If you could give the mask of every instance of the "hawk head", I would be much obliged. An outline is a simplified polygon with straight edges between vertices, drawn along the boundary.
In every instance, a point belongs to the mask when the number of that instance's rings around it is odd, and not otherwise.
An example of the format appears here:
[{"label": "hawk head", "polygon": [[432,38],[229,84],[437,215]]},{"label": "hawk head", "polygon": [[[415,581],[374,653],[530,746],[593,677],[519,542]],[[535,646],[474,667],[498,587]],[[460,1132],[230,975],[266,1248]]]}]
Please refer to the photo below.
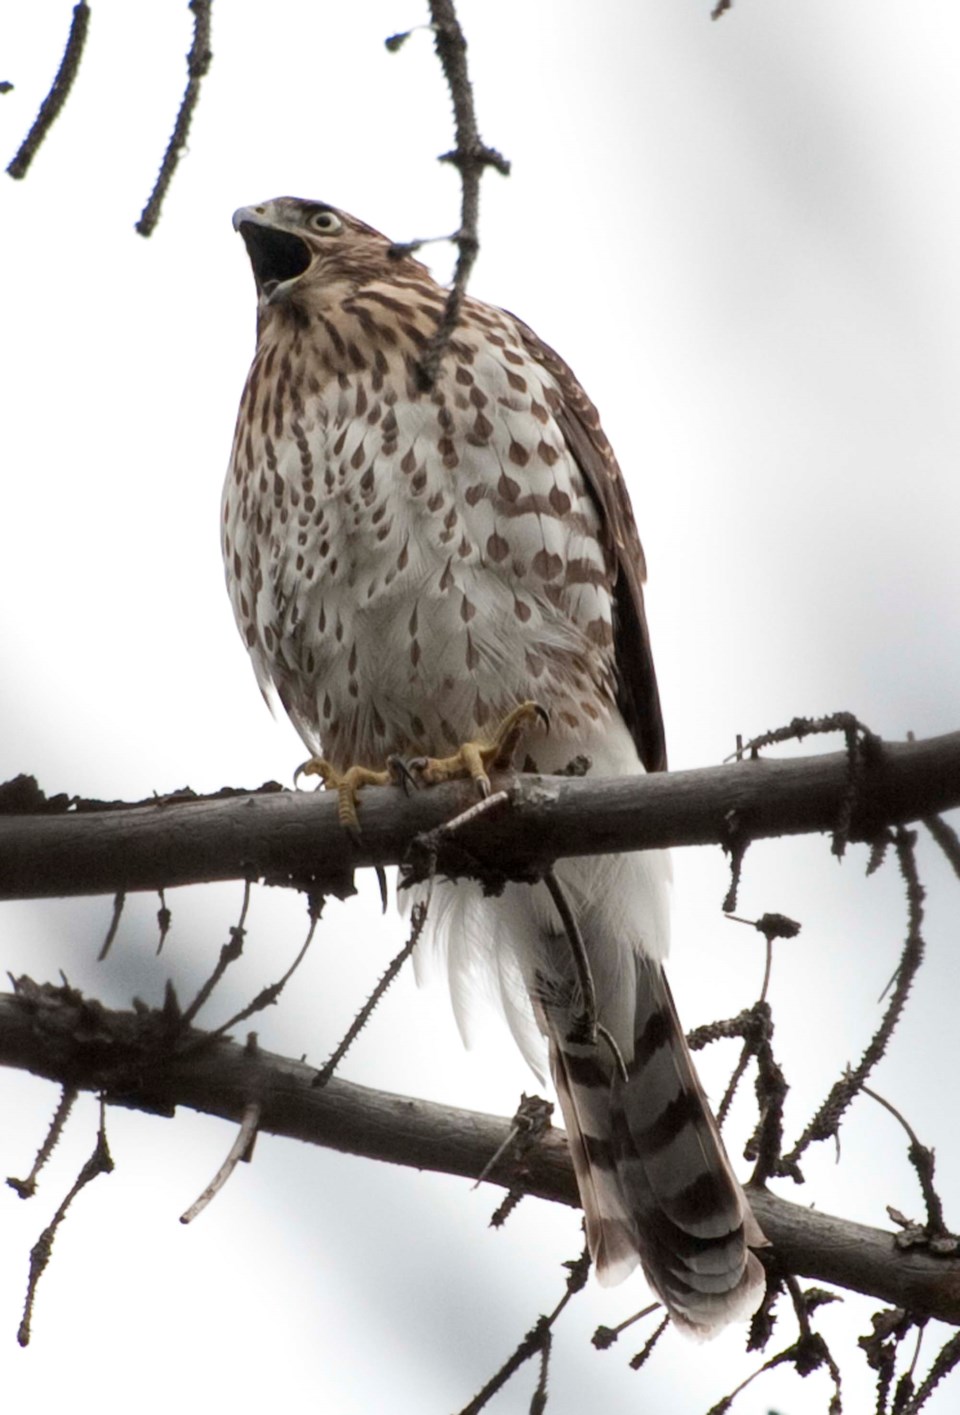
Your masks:
[{"label": "hawk head", "polygon": [[281,196],[255,206],[242,207],[233,214],[233,225],[244,240],[254,273],[261,308],[288,303],[300,305],[308,302],[309,296],[334,287],[353,287],[405,264],[420,266],[408,256],[391,257],[392,243],[382,233],[326,203]]}]

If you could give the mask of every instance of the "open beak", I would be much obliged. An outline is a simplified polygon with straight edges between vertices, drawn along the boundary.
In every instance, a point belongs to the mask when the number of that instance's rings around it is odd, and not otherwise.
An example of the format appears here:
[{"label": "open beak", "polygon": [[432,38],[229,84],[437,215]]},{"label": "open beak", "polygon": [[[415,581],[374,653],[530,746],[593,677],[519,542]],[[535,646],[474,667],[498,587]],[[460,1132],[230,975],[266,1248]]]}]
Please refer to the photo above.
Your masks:
[{"label": "open beak", "polygon": [[253,207],[239,208],[233,215],[233,225],[244,241],[258,288],[268,305],[283,297],[290,283],[298,278],[309,268],[312,258],[309,248],[300,237],[269,224],[262,212]]}]

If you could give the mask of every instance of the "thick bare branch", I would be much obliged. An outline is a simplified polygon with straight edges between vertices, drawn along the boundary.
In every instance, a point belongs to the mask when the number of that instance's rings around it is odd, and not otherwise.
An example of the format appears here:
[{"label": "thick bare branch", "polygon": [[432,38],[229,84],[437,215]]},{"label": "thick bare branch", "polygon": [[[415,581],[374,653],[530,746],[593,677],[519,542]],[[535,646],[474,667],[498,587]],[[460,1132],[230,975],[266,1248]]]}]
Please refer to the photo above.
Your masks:
[{"label": "thick bare branch", "polygon": [[[112,1012],[68,989],[23,983],[17,995],[0,995],[0,1062],[78,1089],[104,1092],[128,1107],[170,1116],[178,1104],[239,1123],[252,1102],[260,1106],[259,1130],[387,1162],[475,1178],[487,1170],[487,1180],[509,1187],[518,1181],[507,1147],[501,1160],[488,1164],[510,1135],[510,1120],[378,1091],[333,1078],[324,1089],[312,1085],[316,1071],[305,1064],[217,1037],[204,1046],[204,1034],[191,1029],[173,1042],[165,1013]],[[875,1296],[887,1303],[960,1325],[960,1259],[934,1256],[918,1248],[899,1251],[892,1234],[823,1214],[755,1188],[749,1195],[760,1222],[787,1271]],[[533,1196],[574,1206],[579,1202],[564,1134],[552,1128],[523,1153],[524,1187]],[[178,1042],[187,1044],[182,1056],[175,1053]]]},{"label": "thick bare branch", "polygon": [[[226,879],[257,878],[344,893],[354,869],[402,862],[414,837],[437,826],[473,801],[468,784],[455,783],[408,795],[396,788],[365,789],[361,805],[362,837],[356,843],[339,827],[335,795],[276,791],[105,809],[18,811],[0,815],[0,898],[26,898],[146,890]],[[844,752],[804,758],[743,761],[726,766],[616,780],[564,777],[501,778],[509,790],[512,808],[471,822],[457,835],[456,848],[475,860],[493,860],[503,875],[524,875],[562,856],[643,848],[740,842],[785,834],[832,831],[849,794],[848,755]],[[873,840],[885,825],[911,822],[960,805],[960,736],[960,731],[921,742],[885,743],[859,785],[849,831],[850,840]],[[456,859],[440,858],[439,869],[456,871]]]}]

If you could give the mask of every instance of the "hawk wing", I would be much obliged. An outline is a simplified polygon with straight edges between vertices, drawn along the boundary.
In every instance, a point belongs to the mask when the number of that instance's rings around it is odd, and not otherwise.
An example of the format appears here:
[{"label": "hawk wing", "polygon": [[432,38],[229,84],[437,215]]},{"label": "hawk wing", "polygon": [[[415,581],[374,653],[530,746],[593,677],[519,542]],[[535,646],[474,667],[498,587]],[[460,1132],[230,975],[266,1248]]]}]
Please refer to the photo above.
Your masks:
[{"label": "hawk wing", "polygon": [[554,377],[561,399],[552,412],[597,504],[607,551],[617,566],[614,594],[614,649],[617,678],[617,704],[630,731],[647,772],[664,770],[667,766],[664,727],[644,605],[645,559],[624,479],[611,446],[601,427],[599,414],[568,365],[523,322],[512,315],[526,351]]}]

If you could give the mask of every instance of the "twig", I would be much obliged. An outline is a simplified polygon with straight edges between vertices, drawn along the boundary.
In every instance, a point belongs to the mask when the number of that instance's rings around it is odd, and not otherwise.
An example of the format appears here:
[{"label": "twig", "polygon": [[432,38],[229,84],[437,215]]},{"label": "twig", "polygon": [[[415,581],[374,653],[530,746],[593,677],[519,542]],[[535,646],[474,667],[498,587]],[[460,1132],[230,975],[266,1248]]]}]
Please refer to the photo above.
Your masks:
[{"label": "twig", "polygon": [[738,893],[742,875],[743,865],[747,850],[751,842],[751,837],[742,830],[739,815],[735,810],[731,810],[724,816],[725,835],[721,843],[723,850],[730,855],[730,884],[721,906],[723,912],[730,913],[737,907]]},{"label": "twig", "polygon": [[941,1380],[953,1370],[960,1362],[960,1333],[957,1333],[945,1343],[935,1358],[927,1375],[910,1402],[903,1410],[903,1415],[917,1415]]},{"label": "twig", "polygon": [[923,817],[924,825],[940,846],[959,878],[960,876],[960,839],[952,827],[938,815]]},{"label": "twig", "polygon": [[788,725],[760,735],[746,743],[752,758],[756,758],[760,749],[766,746],[790,740],[802,741],[806,736],[837,732],[842,732],[845,738],[848,766],[848,779],[833,832],[832,852],[841,859],[849,842],[854,812],[857,805],[868,766],[877,764],[881,759],[882,739],[869,729],[853,713],[842,711],[818,719],[794,718]]},{"label": "twig", "polygon": [[155,184],[135,228],[142,237],[149,237],[157,225],[164,200],[186,144],[192,120],[199,100],[201,81],[208,71],[213,57],[210,45],[212,0],[189,0],[189,7],[194,15],[194,28],[192,44],[187,56],[188,79],[174,126]]},{"label": "twig", "polygon": [[[749,920],[730,914],[725,915],[729,920],[751,926],[763,934],[765,941],[765,966],[760,995],[751,1012],[744,1015],[755,1024],[743,1033],[745,1040],[738,1060],[717,1111],[717,1124],[722,1127],[750,1057],[757,1054],[760,1047],[766,1045],[768,1052],[772,1028],[772,1014],[758,1012],[766,1002],[772,970],[773,942],[777,937],[792,938],[800,932],[800,924],[780,914],[767,913],[757,920]],[[782,1075],[773,1060],[771,1051],[767,1060],[767,1077],[775,1071],[782,1082]],[[758,1087],[762,1078],[758,1077]]]},{"label": "twig", "polygon": [[917,875],[914,849],[917,834],[899,826],[892,835],[901,871],[905,882],[908,908],[908,929],[902,952],[893,995],[875,1033],[856,1068],[848,1069],[836,1083],[792,1150],[783,1160],[785,1167],[795,1166],[800,1155],[812,1141],[828,1138],[836,1134],[843,1116],[873,1068],[882,1057],[903,1010],[911,985],[923,959],[925,945],[921,932],[924,892]]},{"label": "twig", "polygon": [[[418,365],[418,381],[422,391],[430,391],[434,386],[442,359],[458,320],[469,277],[479,251],[479,196],[480,180],[486,167],[492,166],[506,176],[511,165],[499,152],[483,144],[479,135],[472,91],[466,60],[466,41],[452,0],[429,0],[435,48],[453,101],[456,147],[440,158],[458,168],[462,187],[460,227],[453,238],[458,250],[454,276],[441,317]],[[400,36],[393,36],[387,42],[388,49],[398,49]]]},{"label": "twig", "polygon": [[795,1279],[786,1276],[785,1282],[793,1302],[800,1333],[797,1341],[774,1355],[712,1407],[706,1415],[727,1415],[737,1396],[761,1374],[787,1363],[792,1364],[801,1377],[805,1377],[825,1365],[834,1383],[834,1393],[827,1408],[829,1415],[841,1415],[841,1373],[823,1337],[811,1329],[808,1314],[808,1307],[811,1297],[825,1300],[825,1295],[815,1291],[803,1293]]},{"label": "twig", "polygon": [[660,1308],[662,1304],[658,1301],[652,1303],[626,1319],[613,1328],[602,1325],[597,1328],[591,1340],[593,1345],[598,1349],[603,1350],[613,1345],[621,1333],[629,1327]]},{"label": "twig", "polygon": [[590,1266],[589,1252],[585,1249],[577,1260],[564,1264],[568,1269],[567,1290],[550,1315],[540,1317],[505,1363],[475,1397],[461,1410],[460,1415],[477,1415],[525,1362],[536,1354],[541,1354],[541,1372],[537,1389],[541,1402],[538,1409],[543,1409],[546,1384],[546,1363],[549,1357],[552,1327],[573,1295],[585,1286]]},{"label": "twig", "polygon": [[242,905],[238,922],[229,929],[229,941],[222,946],[217,962],[211,974],[201,986],[193,1000],[183,1013],[183,1027],[189,1026],[210,996],[229,966],[241,956],[245,935],[245,922],[251,898],[251,881],[245,880]]},{"label": "twig", "polygon": [[51,86],[27,135],[6,170],[15,180],[24,178],[37,152],[62,108],[75,80],[83,54],[90,17],[90,6],[81,0],[73,9],[70,31],[62,59]]},{"label": "twig", "polygon": [[180,1054],[193,1050],[197,1046],[203,1046],[222,1036],[257,1012],[275,1004],[287,983],[301,964],[312,942],[322,911],[323,900],[311,897],[309,909],[310,920],[307,933],[301,948],[289,967],[279,980],[263,988],[250,1003],[198,1042],[187,1045]]},{"label": "twig", "polygon": [[78,1094],[77,1088],[71,1085],[64,1085],[59,1102],[45,1137],[39,1149],[28,1177],[24,1181],[9,1176],[6,1183],[23,1199],[33,1197],[36,1191],[36,1180],[40,1170],[50,1157],[61,1135],[67,1119]]},{"label": "twig", "polygon": [[251,1157],[260,1120],[261,1108],[258,1102],[252,1101],[245,1108],[238,1133],[225,1160],[210,1183],[196,1200],[180,1217],[181,1224],[189,1224],[204,1210],[229,1179],[239,1162],[248,1162]]},{"label": "twig", "polygon": [[528,1172],[525,1158],[536,1150],[542,1138],[551,1127],[554,1104],[536,1096],[529,1097],[523,1094],[509,1134],[480,1173],[474,1186],[476,1188],[493,1170],[506,1151],[510,1149],[510,1166],[515,1176],[506,1195],[491,1216],[490,1227],[500,1229],[525,1195]]},{"label": "twig", "polygon": [[513,1160],[519,1161],[532,1144],[537,1142],[545,1130],[549,1128],[554,1108],[552,1104],[537,1096],[529,1097],[524,1093],[507,1135],[483,1168],[472,1188],[477,1189],[491,1172],[508,1149],[513,1147]]},{"label": "twig", "polygon": [[109,1174],[114,1167],[107,1143],[105,1127],[105,1104],[101,1096],[100,1109],[100,1118],[96,1143],[92,1154],[83,1166],[75,1182],[57,1210],[51,1222],[43,1231],[31,1251],[27,1291],[23,1315],[17,1336],[18,1343],[23,1347],[29,1344],[32,1317],[37,1285],[49,1261],[56,1232],[74,1199],[83,1187],[101,1174]]},{"label": "twig", "polygon": [[317,1073],[312,1083],[313,1087],[323,1087],[329,1082],[341,1060],[366,1024],[373,1011],[412,953],[422,933],[427,917],[427,903],[421,899],[411,909],[411,925],[409,937],[403,947],[390,963],[331,1056]]},{"label": "twig", "polygon": [[115,939],[124,908],[126,895],[122,889],[115,896],[112,917],[103,943],[97,958],[98,963],[106,959]]},{"label": "twig", "polygon": [[[670,1316],[665,1315],[643,1347],[631,1358],[629,1365],[632,1370],[638,1370],[646,1363],[670,1323]],[[655,1310],[656,1303],[654,1307],[646,1310]]]},{"label": "twig", "polygon": [[[864,1354],[869,1367],[877,1373],[877,1397],[875,1409],[878,1415],[888,1415],[890,1390],[896,1370],[896,1362],[900,1345],[914,1325],[914,1317],[904,1309],[897,1307],[874,1312],[871,1317],[872,1332],[868,1335],[859,1337],[857,1343]],[[919,1347],[918,1343],[908,1377],[912,1375]],[[903,1387],[903,1379],[898,1384],[898,1393]],[[917,1333],[922,1333],[922,1322]]]},{"label": "twig", "polygon": [[159,934],[156,952],[157,956],[161,953],[172,923],[172,914],[166,903],[164,891],[161,887],[159,891],[160,905],[157,914],[157,918],[159,929]]},{"label": "twig", "polygon": [[900,1124],[909,1137],[910,1143],[907,1155],[917,1174],[923,1196],[927,1214],[927,1235],[934,1239],[947,1236],[949,1232],[945,1224],[942,1203],[933,1183],[935,1164],[934,1152],[922,1144],[912,1128],[900,1111],[892,1103],[861,1082],[860,1090],[887,1110]]}]

